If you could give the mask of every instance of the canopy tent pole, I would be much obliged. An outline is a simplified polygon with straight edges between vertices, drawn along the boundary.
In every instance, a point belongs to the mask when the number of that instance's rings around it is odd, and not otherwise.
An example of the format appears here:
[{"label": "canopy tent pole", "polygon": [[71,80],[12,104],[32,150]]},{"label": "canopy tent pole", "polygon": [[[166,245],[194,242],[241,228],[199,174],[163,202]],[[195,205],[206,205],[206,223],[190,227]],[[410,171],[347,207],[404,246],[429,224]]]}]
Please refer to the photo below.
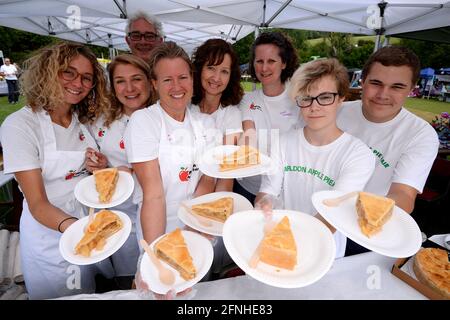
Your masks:
[{"label": "canopy tent pole", "polygon": [[120,5],[118,2],[118,0],[113,0],[116,5],[121,12],[120,17],[120,18],[127,19],[127,13],[126,4],[126,0],[122,0],[123,4],[124,5]]},{"label": "canopy tent pole", "polygon": [[383,1],[377,4],[380,10],[379,20],[380,18],[380,24],[378,29],[375,29],[376,33],[376,39],[375,43],[374,52],[381,48],[381,36],[384,34],[385,30],[383,27],[384,13],[387,3]]},{"label": "canopy tent pole", "polygon": [[[275,18],[290,4],[292,0],[288,0],[273,14],[271,18],[266,22],[263,21],[264,27],[268,27]],[[264,14],[265,12],[265,3],[264,5]]]}]

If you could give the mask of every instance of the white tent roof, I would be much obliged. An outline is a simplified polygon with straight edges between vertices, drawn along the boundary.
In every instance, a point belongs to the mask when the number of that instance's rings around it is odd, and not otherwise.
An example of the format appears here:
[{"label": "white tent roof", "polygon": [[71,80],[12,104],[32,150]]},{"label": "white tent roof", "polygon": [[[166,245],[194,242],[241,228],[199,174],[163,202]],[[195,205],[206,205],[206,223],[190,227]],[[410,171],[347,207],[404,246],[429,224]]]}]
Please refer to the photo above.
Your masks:
[{"label": "white tent roof", "polygon": [[[351,33],[373,35],[377,34],[376,28],[386,35],[441,27],[450,25],[450,2],[441,0],[289,0],[125,0],[0,0],[0,25],[46,35],[51,34],[61,38],[104,46],[112,46],[119,49],[127,49],[124,30],[127,21],[122,18],[139,10],[155,15],[162,21],[167,40],[174,40],[189,52],[208,38],[221,37],[232,42],[245,36],[259,26]],[[379,2],[385,3],[384,18],[379,19]]]}]

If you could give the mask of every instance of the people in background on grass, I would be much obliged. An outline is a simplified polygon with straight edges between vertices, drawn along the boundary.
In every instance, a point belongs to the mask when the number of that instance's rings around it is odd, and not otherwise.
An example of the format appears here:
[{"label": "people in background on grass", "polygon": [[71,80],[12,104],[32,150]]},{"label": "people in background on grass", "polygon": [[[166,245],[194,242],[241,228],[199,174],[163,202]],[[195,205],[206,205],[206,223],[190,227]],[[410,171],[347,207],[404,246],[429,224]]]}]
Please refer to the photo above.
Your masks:
[{"label": "people in background on grass", "polygon": [[85,163],[85,152],[88,147],[96,149],[96,144],[85,125],[90,120],[101,113],[108,104],[106,80],[103,69],[90,49],[80,44],[63,42],[43,49],[27,61],[25,71],[21,78],[23,90],[27,105],[7,117],[3,123],[1,140],[3,151],[5,173],[14,173],[24,197],[23,208],[20,221],[20,230],[21,266],[30,299],[46,299],[82,293],[93,293],[95,289],[95,265],[75,266],[64,260],[59,250],[59,244],[62,233],[79,218],[83,216],[83,208],[74,196],[75,185],[88,174]]},{"label": "people in background on grass", "polygon": [[[360,139],[371,149],[377,160],[374,174],[369,181],[366,187],[367,191],[391,198],[395,201],[397,206],[409,213],[413,211],[416,195],[421,193],[439,148],[439,142],[435,130],[425,121],[404,108],[405,101],[409,93],[415,86],[420,74],[420,63],[418,57],[409,49],[399,46],[383,47],[371,55],[363,68],[362,75],[362,99],[357,101],[344,102],[337,119],[338,127]],[[348,241],[348,254],[364,251],[358,244]]]},{"label": "people in background on grass", "polygon": [[18,80],[19,70],[16,66],[16,64],[12,64],[10,58],[4,58],[4,64],[0,68],[0,75],[4,77],[7,83],[8,93],[8,100],[9,104],[17,104],[19,97],[19,85]]},{"label": "people in background on grass", "polygon": [[[363,190],[374,169],[375,163],[375,158],[368,147],[360,140],[338,128],[336,121],[336,115],[344,100],[349,87],[348,75],[345,67],[335,59],[322,59],[305,63],[296,71],[292,77],[288,93],[291,99],[296,102],[306,127],[291,129],[281,136],[279,154],[272,154],[273,159],[277,159],[277,173],[263,176],[260,191],[256,198],[256,206],[270,211],[273,205],[274,200],[278,198],[279,208],[298,211],[313,215],[317,214],[311,199],[314,192],[325,190],[336,190],[347,192]],[[341,233],[335,232],[336,258],[344,256],[346,245],[346,238]],[[317,216],[326,223],[319,215]]]}]

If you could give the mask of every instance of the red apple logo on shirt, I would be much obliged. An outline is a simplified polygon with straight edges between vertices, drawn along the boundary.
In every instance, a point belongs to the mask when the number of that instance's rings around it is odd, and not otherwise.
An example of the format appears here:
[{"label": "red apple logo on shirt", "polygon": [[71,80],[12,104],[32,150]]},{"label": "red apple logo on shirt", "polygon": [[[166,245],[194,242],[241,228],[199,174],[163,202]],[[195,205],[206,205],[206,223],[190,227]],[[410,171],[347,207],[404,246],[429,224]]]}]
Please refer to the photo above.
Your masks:
[{"label": "red apple logo on shirt", "polygon": [[80,141],[84,141],[85,140],[85,136],[83,132],[81,132],[80,131],[79,136]]},{"label": "red apple logo on shirt", "polygon": [[122,138],[119,143],[120,150],[121,149],[125,149],[124,141],[123,138]]},{"label": "red apple logo on shirt", "polygon": [[101,127],[98,132],[98,137],[103,137],[105,133],[105,129],[104,131]]},{"label": "red apple logo on shirt", "polygon": [[262,111],[260,106],[258,105],[253,104],[255,103],[251,103],[249,107],[251,110],[257,110]]},{"label": "red apple logo on shirt", "polygon": [[65,180],[69,180],[73,178],[74,178],[75,174],[75,171],[74,170],[70,170],[69,173],[66,174],[65,179]]},{"label": "red apple logo on shirt", "polygon": [[190,177],[190,173],[187,168],[182,167],[180,168],[179,177],[180,181],[184,182],[188,181]]}]

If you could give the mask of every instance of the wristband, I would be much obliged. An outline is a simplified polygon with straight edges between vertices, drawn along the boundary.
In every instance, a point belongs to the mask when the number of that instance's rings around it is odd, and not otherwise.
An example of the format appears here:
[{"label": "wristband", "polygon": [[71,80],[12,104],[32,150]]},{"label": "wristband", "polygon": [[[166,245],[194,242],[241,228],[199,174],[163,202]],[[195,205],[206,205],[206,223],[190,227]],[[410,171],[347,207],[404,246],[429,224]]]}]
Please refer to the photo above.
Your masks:
[{"label": "wristband", "polygon": [[61,233],[63,232],[60,230],[61,225],[66,221],[71,219],[75,219],[78,220],[78,218],[74,217],[68,217],[64,219],[59,223],[57,230]]}]

